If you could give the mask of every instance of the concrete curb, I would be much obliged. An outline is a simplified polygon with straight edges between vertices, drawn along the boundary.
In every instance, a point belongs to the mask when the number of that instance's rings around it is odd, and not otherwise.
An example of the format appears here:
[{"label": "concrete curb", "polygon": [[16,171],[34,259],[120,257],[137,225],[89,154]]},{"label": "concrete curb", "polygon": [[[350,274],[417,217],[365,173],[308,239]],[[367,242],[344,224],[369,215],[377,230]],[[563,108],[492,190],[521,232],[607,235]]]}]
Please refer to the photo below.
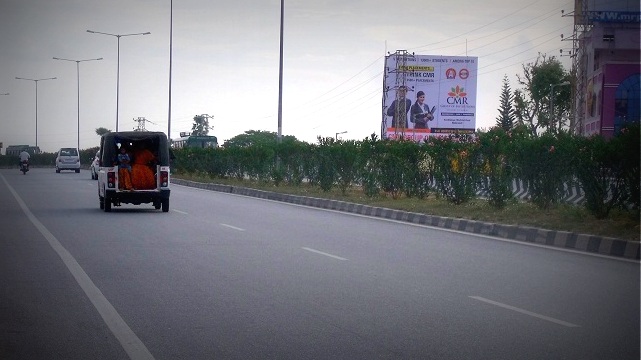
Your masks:
[{"label": "concrete curb", "polygon": [[293,195],[211,183],[203,183],[180,179],[171,179],[172,183],[197,188],[290,203],[383,218],[473,233],[498,237],[507,239],[575,250],[615,257],[640,260],[640,243],[614,238],[560,231],[541,229],[532,227],[489,223],[478,221],[437,216],[376,207],[334,200]]}]

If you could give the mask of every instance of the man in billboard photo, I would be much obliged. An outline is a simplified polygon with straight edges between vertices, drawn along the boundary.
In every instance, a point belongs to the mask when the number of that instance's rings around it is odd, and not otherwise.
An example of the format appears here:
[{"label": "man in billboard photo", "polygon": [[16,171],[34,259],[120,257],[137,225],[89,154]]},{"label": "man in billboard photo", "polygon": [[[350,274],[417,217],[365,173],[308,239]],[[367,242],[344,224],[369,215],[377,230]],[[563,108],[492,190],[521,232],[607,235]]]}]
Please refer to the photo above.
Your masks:
[{"label": "man in billboard photo", "polygon": [[[407,86],[400,86],[397,90],[397,97],[391,104],[386,111],[386,115],[392,117],[392,128],[408,128],[407,115],[409,111],[412,104],[411,99],[406,98]],[[404,100],[399,103],[399,98]]]},{"label": "man in billboard photo", "polygon": [[429,108],[429,105],[425,104],[425,93],[422,91],[418,91],[416,95],[417,99],[415,103],[411,106],[410,113],[410,120],[414,125],[414,129],[429,129],[428,122],[434,119],[434,115],[435,107]]}]

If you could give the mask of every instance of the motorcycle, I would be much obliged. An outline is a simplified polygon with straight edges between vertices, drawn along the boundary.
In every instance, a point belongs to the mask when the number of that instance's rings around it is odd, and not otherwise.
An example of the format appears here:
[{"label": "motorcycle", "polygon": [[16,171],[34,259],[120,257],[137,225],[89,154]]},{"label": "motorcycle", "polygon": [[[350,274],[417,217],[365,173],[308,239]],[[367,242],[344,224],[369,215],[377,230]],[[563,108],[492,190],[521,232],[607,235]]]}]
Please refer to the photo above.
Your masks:
[{"label": "motorcycle", "polygon": [[26,171],[27,173],[29,170],[29,164],[27,160],[25,160],[21,162],[20,171],[24,172],[23,173],[23,175],[26,175]]}]

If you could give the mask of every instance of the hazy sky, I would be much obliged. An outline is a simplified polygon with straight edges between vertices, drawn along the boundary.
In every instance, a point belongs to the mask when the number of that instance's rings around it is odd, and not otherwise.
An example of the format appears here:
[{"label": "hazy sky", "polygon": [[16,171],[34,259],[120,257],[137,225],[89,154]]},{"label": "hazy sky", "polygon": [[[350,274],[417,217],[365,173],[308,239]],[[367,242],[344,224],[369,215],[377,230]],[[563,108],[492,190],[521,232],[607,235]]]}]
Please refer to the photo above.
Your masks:
[{"label": "hazy sky", "polygon": [[[375,0],[285,0],[283,112],[283,134],[314,143],[317,136],[334,137],[336,133],[346,131],[340,138],[361,140],[373,133],[379,135],[382,116],[383,67],[385,53],[403,49],[423,55],[466,55],[479,57],[476,128],[487,128],[495,124],[503,76],[507,75],[513,90],[517,87],[516,74],[522,72],[522,64],[535,61],[538,52],[558,57],[560,48],[570,50],[572,43],[560,39],[571,36],[573,28],[572,17],[562,17],[561,11],[571,12],[574,1],[536,0],[387,1]],[[169,103],[170,0],[0,0],[0,94],[9,93],[0,97],[0,141],[5,145],[36,144],[36,82],[14,79],[18,77],[33,79],[58,78],[38,82],[38,147],[51,153],[61,147],[76,146],[78,133],[78,92],[75,62],[57,61],[53,57],[81,60],[103,57],[102,61],[80,62],[80,149],[100,145],[95,129],[99,127],[115,130],[116,119],[117,37],[90,33],[86,30],[117,34],[152,32],[145,36],[120,37],[119,131],[130,130],[139,125],[133,119],[146,118],[145,129],[167,132]],[[176,139],[181,131],[190,131],[194,115],[211,114],[212,134],[218,136],[220,143],[247,130],[263,130],[277,132],[280,0],[238,0],[221,2],[208,0],[173,0],[173,37],[171,137]],[[570,57],[560,57],[569,71]]]}]

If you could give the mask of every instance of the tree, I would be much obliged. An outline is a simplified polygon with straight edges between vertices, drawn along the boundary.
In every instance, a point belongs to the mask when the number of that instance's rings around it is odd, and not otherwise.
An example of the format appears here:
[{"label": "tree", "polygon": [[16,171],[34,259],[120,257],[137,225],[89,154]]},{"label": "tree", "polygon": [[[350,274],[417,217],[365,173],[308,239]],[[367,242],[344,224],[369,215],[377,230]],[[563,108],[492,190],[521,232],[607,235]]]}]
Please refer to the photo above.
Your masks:
[{"label": "tree", "polygon": [[98,127],[100,128],[96,128],[95,131],[98,136],[101,136],[106,133],[110,133],[112,131],[103,127]]},{"label": "tree", "polygon": [[[559,61],[553,56],[549,58],[544,54],[539,54],[535,62],[523,65],[523,75],[517,74],[518,82],[523,88],[515,91],[514,98],[517,124],[523,124],[527,126],[532,135],[536,136],[542,131],[550,131],[555,132],[568,124],[566,124],[571,106],[571,90],[569,86],[554,86],[571,80],[571,77]],[[554,114],[550,112],[551,95],[554,99]]]},{"label": "tree", "polygon": [[[240,134],[235,136],[230,139],[225,141],[223,146],[227,148],[232,147],[247,147],[256,145],[271,144],[276,144],[278,141],[278,137],[277,133],[259,130],[247,130],[244,134]],[[298,141],[294,136],[288,135],[290,136],[283,136],[282,141],[285,142],[294,141]]]},{"label": "tree", "polygon": [[514,95],[511,91],[508,77],[504,74],[503,84],[501,94],[499,112],[499,116],[495,119],[497,120],[496,125],[501,128],[507,132],[513,128],[515,120],[515,110],[513,105],[514,99]]},{"label": "tree", "polygon": [[208,135],[209,130],[214,128],[209,126],[209,119],[214,117],[206,114],[201,115],[197,115],[193,117],[194,122],[192,128],[191,135],[198,136],[204,136]]}]

